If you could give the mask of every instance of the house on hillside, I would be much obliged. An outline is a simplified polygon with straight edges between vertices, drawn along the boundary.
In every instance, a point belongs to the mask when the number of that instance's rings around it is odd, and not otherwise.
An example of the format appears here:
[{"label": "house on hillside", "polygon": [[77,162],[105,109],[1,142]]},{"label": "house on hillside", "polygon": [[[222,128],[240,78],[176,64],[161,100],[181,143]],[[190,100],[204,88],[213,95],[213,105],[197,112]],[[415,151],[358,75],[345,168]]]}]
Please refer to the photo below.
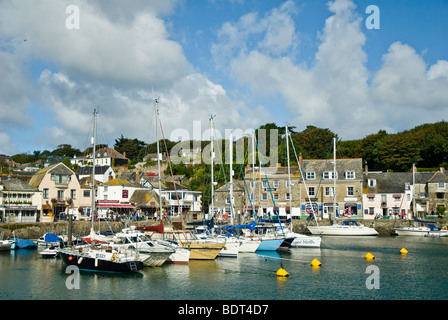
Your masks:
[{"label": "house on hillside", "polygon": [[55,221],[61,219],[65,219],[67,214],[73,214],[77,219],[81,218],[78,214],[78,208],[89,202],[90,196],[88,199],[83,192],[75,173],[63,163],[59,163],[47,167],[34,174],[29,181],[29,185],[39,190],[42,195],[42,222]]},{"label": "house on hillside", "polygon": [[[100,182],[102,183],[115,179],[116,175],[114,171],[111,166],[107,165],[105,166],[95,166],[95,180]],[[77,175],[79,180],[80,180],[86,177],[91,177],[92,173],[92,166],[83,166],[78,169],[76,173]]]},{"label": "house on hillside", "polygon": [[97,197],[97,204],[98,214],[100,218],[105,218],[108,212],[112,211],[116,214],[125,214],[127,215],[135,211],[135,206],[131,203],[131,199],[134,192],[138,190],[145,190],[146,188],[137,183],[133,183],[127,180],[119,178],[115,178],[98,186]]},{"label": "house on hillside", "polygon": [[42,205],[42,197],[41,193],[37,188],[30,186],[27,182],[20,179],[12,179],[4,180],[4,179],[0,181],[0,222],[17,223],[23,223],[38,222],[40,218]]},{"label": "house on hillside", "polygon": [[[125,153],[123,154],[120,153],[113,148],[103,148],[96,150],[95,159],[95,165],[98,166],[112,166],[110,167],[126,165],[129,163],[129,159],[127,158]],[[93,157],[92,153],[88,155],[83,157],[75,157],[70,159],[71,164],[76,164],[80,166],[92,166]]]}]

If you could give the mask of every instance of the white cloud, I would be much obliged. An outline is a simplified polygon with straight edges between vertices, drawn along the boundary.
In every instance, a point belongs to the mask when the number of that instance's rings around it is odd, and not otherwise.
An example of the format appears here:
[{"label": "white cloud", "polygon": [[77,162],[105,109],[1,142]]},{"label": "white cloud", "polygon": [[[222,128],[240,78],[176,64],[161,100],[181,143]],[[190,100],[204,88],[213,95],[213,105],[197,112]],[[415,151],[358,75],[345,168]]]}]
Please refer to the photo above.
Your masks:
[{"label": "white cloud", "polygon": [[[59,70],[64,70],[80,77],[88,77],[103,82],[109,82],[113,84],[147,86],[153,84],[168,84],[179,76],[184,76],[190,67],[179,44],[171,40],[165,27],[164,21],[156,16],[157,10],[153,10],[150,5],[136,6],[132,9],[146,9],[142,11],[135,11],[132,16],[131,7],[123,11],[129,24],[117,23],[112,19],[118,12],[113,5],[102,3],[96,7],[85,1],[74,1],[79,8],[80,22],[79,29],[67,29],[65,20],[71,17],[66,12],[66,7],[74,3],[67,1],[42,0],[37,4],[30,5],[28,0],[19,0],[12,3],[3,1],[0,6],[1,36],[6,38],[27,39],[27,44],[33,56],[52,63]],[[159,10],[160,5],[154,0],[151,4]],[[98,9],[105,9],[105,13],[101,14]],[[16,45],[15,51],[20,50]]]},{"label": "white cloud", "polygon": [[[229,65],[233,78],[250,88],[254,95],[271,96],[278,96],[284,101],[293,123],[301,129],[310,124],[331,129],[344,139],[359,138],[384,128],[390,132],[408,129],[424,121],[432,122],[441,120],[448,107],[448,99],[445,93],[448,89],[448,61],[442,60],[428,68],[422,57],[406,44],[393,43],[383,57],[383,66],[375,73],[370,73],[366,66],[368,56],[364,49],[366,38],[362,30],[363,20],[355,11],[355,4],[349,0],[338,0],[327,3],[331,15],[326,19],[324,27],[317,37],[319,44],[313,63],[308,66],[297,64],[286,49],[281,55],[262,47],[271,30],[265,29],[255,13],[248,13],[235,23],[228,22],[224,24],[220,32],[219,42],[214,45],[215,49],[228,46],[227,61],[220,61],[224,65]],[[255,29],[259,34],[256,42],[247,41]],[[223,59],[222,51],[215,50],[216,58]],[[285,9],[283,20],[288,21],[285,17],[294,15]],[[283,24],[284,30],[294,30],[294,26],[287,28]],[[297,33],[287,38],[298,38]],[[283,33],[277,30],[278,37]]]}]

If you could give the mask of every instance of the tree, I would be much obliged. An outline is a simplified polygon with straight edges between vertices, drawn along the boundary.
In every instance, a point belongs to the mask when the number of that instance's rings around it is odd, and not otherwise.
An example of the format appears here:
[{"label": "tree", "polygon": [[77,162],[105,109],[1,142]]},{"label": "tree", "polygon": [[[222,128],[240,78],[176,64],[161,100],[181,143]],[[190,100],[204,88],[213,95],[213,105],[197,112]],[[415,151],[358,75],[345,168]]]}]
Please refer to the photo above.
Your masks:
[{"label": "tree", "polygon": [[115,142],[114,147],[118,152],[122,153],[126,153],[126,157],[130,159],[131,161],[137,159],[138,159],[139,151],[145,148],[147,146],[144,142],[137,139],[134,139],[124,138],[122,134],[119,139],[115,139]]}]

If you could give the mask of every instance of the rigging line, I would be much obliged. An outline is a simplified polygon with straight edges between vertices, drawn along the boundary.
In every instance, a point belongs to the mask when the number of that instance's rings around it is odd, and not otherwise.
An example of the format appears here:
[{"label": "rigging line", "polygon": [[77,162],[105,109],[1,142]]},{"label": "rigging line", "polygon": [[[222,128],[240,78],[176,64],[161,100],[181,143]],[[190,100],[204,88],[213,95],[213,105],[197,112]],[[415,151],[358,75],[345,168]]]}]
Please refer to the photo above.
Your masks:
[{"label": "rigging line", "polygon": [[[252,209],[252,213],[254,217],[255,215],[255,211],[254,207],[250,198],[250,194],[247,185],[244,172],[243,171],[241,163],[239,163],[240,168],[244,183],[246,190],[247,195],[248,193],[248,198]],[[237,159],[238,157],[238,153],[236,144],[236,140],[235,143],[235,148]],[[256,220],[255,217],[254,220]]]},{"label": "rigging line", "polygon": [[266,179],[269,189],[273,203],[274,207],[274,210],[277,216],[282,233],[285,235],[282,224],[279,217],[279,213],[277,210],[277,208],[275,202],[270,185],[269,180],[267,177],[266,171],[260,153],[257,140],[256,138],[254,139],[256,144],[260,162],[263,168],[263,170],[265,174]]},{"label": "rigging line", "polygon": [[[225,182],[227,192],[230,196],[230,190],[227,181],[225,169],[223,164],[222,153],[221,149],[223,148],[218,148],[219,155],[220,159],[221,169],[222,169]],[[235,217],[234,218],[233,208],[233,204],[230,198],[231,214],[232,215],[234,219]],[[211,187],[213,188],[213,184]]]},{"label": "rigging line", "polygon": [[[159,119],[160,127],[161,131],[165,146],[165,148],[167,155],[169,165],[173,183],[178,204],[178,210],[182,220],[182,225],[183,223],[182,213],[181,210],[180,203],[177,191],[176,184],[174,180],[174,177],[171,164],[168,148],[167,147],[165,138],[162,125],[160,118]],[[158,109],[156,112],[158,113]],[[161,189],[159,192],[161,193]],[[157,155],[158,157],[160,156],[158,155]],[[160,177],[159,178],[160,180]]]},{"label": "rigging line", "polygon": [[[301,165],[298,159],[296,150],[293,142],[291,138],[291,144],[293,148],[294,153],[296,158],[297,164],[298,162],[300,172],[301,174],[302,180],[305,186],[305,190],[307,191],[307,195],[308,193],[305,180],[304,177]],[[312,202],[310,197],[308,194],[309,202],[310,200],[311,210],[315,211],[314,210],[314,205],[318,196],[319,191],[321,183],[322,183],[323,176],[322,176],[319,182],[318,189],[318,191],[315,198],[314,197],[314,202]],[[325,171],[328,161],[329,156],[331,153],[332,147],[332,143],[327,154],[327,158],[325,163],[324,170]],[[310,220],[308,218],[307,225]],[[313,211],[313,215],[314,217],[314,213]],[[335,192],[335,190],[332,191]],[[316,222],[317,224],[317,219]]]}]

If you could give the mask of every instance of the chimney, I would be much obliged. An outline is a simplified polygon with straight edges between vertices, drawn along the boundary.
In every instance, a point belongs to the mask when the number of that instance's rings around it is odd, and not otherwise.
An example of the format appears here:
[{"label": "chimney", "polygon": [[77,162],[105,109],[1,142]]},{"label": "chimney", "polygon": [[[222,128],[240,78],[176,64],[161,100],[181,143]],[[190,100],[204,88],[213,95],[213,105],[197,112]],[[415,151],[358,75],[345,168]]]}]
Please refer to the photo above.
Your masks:
[{"label": "chimney", "polygon": [[365,162],[365,172],[367,175],[368,171],[368,165],[366,160]]},{"label": "chimney", "polygon": [[443,173],[444,173],[444,167],[440,167],[440,172]]},{"label": "chimney", "polygon": [[302,166],[302,153],[300,153],[299,156],[299,165]]}]

